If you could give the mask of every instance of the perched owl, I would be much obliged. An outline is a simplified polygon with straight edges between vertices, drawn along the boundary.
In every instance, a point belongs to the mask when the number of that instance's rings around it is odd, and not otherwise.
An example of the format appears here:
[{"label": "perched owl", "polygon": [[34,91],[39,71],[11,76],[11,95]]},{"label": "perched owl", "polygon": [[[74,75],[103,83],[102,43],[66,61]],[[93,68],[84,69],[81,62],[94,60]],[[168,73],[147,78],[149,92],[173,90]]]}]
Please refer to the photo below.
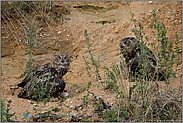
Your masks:
[{"label": "perched owl", "polygon": [[[33,96],[36,95],[35,93],[43,91],[47,94],[50,94],[50,96],[56,97],[62,93],[66,85],[64,80],[62,80],[62,76],[66,74],[69,68],[70,62],[70,57],[69,59],[68,55],[55,55],[55,57],[53,61],[49,63],[39,66],[35,67],[30,74],[25,77],[23,80],[21,80],[23,81],[16,86],[23,87],[23,88],[19,94],[18,95],[19,98],[30,98],[32,97],[36,99],[37,97]],[[39,89],[42,87],[43,88],[44,86],[44,90],[42,89],[43,90]]]},{"label": "perched owl", "polygon": [[133,37],[129,37],[122,39],[120,42],[121,53],[122,53],[128,66],[130,70],[130,72],[135,78],[135,76],[137,77],[139,75],[135,75],[138,73],[141,74],[140,70],[143,68],[143,62],[146,62],[148,66],[148,69],[144,72],[148,72],[147,73],[149,77],[146,78],[150,79],[149,78],[155,79],[157,77],[157,73],[155,73],[156,69],[159,71],[158,74],[158,80],[162,81],[165,80],[164,73],[158,65],[157,61],[153,53],[149,48],[142,44]]}]

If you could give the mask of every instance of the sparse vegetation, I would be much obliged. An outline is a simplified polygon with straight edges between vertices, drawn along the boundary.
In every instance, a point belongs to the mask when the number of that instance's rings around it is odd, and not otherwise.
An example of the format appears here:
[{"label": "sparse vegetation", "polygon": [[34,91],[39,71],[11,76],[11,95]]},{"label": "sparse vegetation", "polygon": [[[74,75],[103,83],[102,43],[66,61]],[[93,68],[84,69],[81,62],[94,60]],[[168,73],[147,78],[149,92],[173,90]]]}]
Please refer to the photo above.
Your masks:
[{"label": "sparse vegetation", "polygon": [[24,75],[28,74],[26,75],[30,74],[31,70],[32,72],[33,66],[33,62],[35,62],[35,60],[31,57],[33,57],[33,53],[31,52],[33,52],[34,42],[36,40],[33,39],[34,35],[34,31],[35,33],[34,28],[34,20],[33,18],[33,22],[32,26],[29,31],[31,33],[27,36],[29,37],[28,44],[26,45],[29,45],[29,49],[24,50],[26,51],[26,55],[25,53],[24,56],[27,55],[29,56],[29,61],[27,63],[27,69],[24,73],[23,75]]},{"label": "sparse vegetation", "polygon": [[[148,64],[148,60],[147,62],[146,56],[142,55],[140,57],[140,64],[142,64],[141,73],[137,73],[138,78],[135,79],[135,83],[132,89],[126,88],[129,86],[123,86],[124,88],[119,88],[119,85],[117,84],[118,76],[121,76],[119,67],[119,72],[115,72],[114,67],[112,72],[107,68],[107,74],[108,78],[109,78],[107,82],[109,87],[113,88],[117,95],[120,94],[120,100],[127,99],[127,101],[119,101],[116,107],[119,112],[115,111],[109,111],[104,115],[108,115],[106,121],[120,121],[118,122],[127,121],[131,121],[144,122],[149,121],[147,122],[154,121],[179,121],[181,116],[181,111],[182,107],[178,100],[173,99],[179,96],[177,92],[171,93],[171,90],[159,92],[158,86],[155,86],[155,84],[158,85],[158,80],[153,81],[153,79],[148,80],[144,78],[147,74],[149,69]],[[166,71],[164,76],[167,78],[165,81],[168,87],[169,82],[168,81],[168,77],[175,77],[175,73],[173,70],[173,64],[175,63],[175,56],[178,56],[178,53],[180,50],[177,45],[179,40],[176,32],[176,38],[175,45],[176,53],[174,53],[173,48],[173,41],[168,45],[168,40],[166,37],[166,32],[165,26],[163,22],[157,21],[156,14],[153,9],[153,14],[154,20],[151,24],[151,28],[154,28],[153,33],[155,37],[157,31],[157,41],[158,45],[157,46],[158,51],[157,58],[158,59],[157,63],[159,63],[161,68],[164,68],[163,71]],[[143,27],[140,21],[139,22],[134,18],[134,13],[131,12],[130,3],[131,2],[127,2],[128,7],[129,6],[132,17],[131,19],[134,23],[134,27],[132,30],[139,41],[141,41],[140,44],[141,48],[145,48],[146,44],[144,40],[145,33],[143,30]],[[124,93],[118,93],[123,91],[125,89],[131,91],[129,97],[124,95]],[[180,63],[180,61],[177,61],[177,67]],[[121,110],[125,108],[122,108],[124,104],[126,110]],[[148,37],[145,37],[146,41],[148,41]],[[125,80],[124,78],[121,80],[127,81],[131,79]],[[130,117],[130,113],[134,117]],[[168,100],[167,96],[171,97]],[[157,47],[152,45],[155,49]],[[126,67],[122,66],[122,69]],[[162,71],[156,71],[157,73]],[[147,75],[151,78],[151,75]],[[114,84],[116,87],[118,88],[114,88]],[[176,59],[179,60],[178,57]],[[124,91],[127,92],[129,91]]]},{"label": "sparse vegetation", "polygon": [[11,107],[10,102],[11,104],[11,100],[8,100],[8,104],[6,105],[5,101],[4,94],[3,95],[1,98],[1,122],[14,122],[16,121],[12,120],[12,117],[17,113],[10,113]]},{"label": "sparse vegetation", "polygon": [[[27,63],[27,70],[23,73],[27,73],[27,75],[30,75],[31,85],[31,87],[27,86],[27,90],[28,96],[31,100],[30,103],[32,104],[33,108],[34,111],[38,112],[38,114],[34,116],[33,116],[35,121],[36,118],[36,121],[44,121],[44,119],[46,119],[50,118],[49,114],[52,112],[50,111],[57,111],[57,108],[54,108],[46,113],[44,112],[43,114],[42,111],[43,105],[47,105],[45,104],[50,101],[50,94],[52,93],[55,83],[55,79],[53,82],[51,87],[48,85],[50,84],[49,82],[51,74],[50,70],[48,76],[47,80],[45,80],[44,75],[43,73],[42,77],[42,81],[41,86],[35,75],[33,71],[32,61],[35,62],[32,58],[32,54],[34,39],[33,40],[34,36],[33,33],[35,32],[34,29],[34,19],[33,22],[31,29],[30,27],[30,35],[28,35],[30,38],[28,42],[29,48],[30,49],[25,51],[28,52],[24,55],[29,55],[29,61]],[[24,111],[23,116],[27,119],[33,120],[31,119],[30,119],[32,114],[29,112],[25,112]],[[51,119],[54,121],[55,120],[53,116]],[[33,101],[33,100],[37,100],[35,104]]]},{"label": "sparse vegetation", "polygon": [[[33,122],[57,122],[74,121],[78,122],[85,121],[91,122],[89,121],[120,122],[178,122],[182,121],[182,100],[181,87],[174,89],[170,89],[171,83],[170,78],[176,77],[177,68],[181,63],[180,58],[179,39],[177,30],[175,34],[176,39],[170,41],[167,35],[167,29],[165,24],[157,19],[156,10],[152,10],[153,17],[149,26],[152,30],[152,35],[146,35],[145,27],[140,19],[135,19],[135,15],[130,8],[130,2],[127,2],[131,16],[131,21],[134,25],[133,29],[131,30],[140,42],[139,48],[147,48],[147,43],[151,38],[147,36],[153,36],[157,44],[150,44],[157,59],[158,67],[163,69],[156,69],[156,75],[155,79],[150,73],[149,62],[146,55],[147,51],[143,51],[139,57],[142,66],[138,73],[136,73],[136,77],[131,76],[128,66],[123,55],[120,56],[120,61],[116,64],[109,66],[102,66],[101,62],[104,58],[101,56],[97,56],[92,52],[93,40],[91,37],[91,43],[89,37],[94,32],[88,33],[86,29],[84,31],[84,35],[86,39],[86,43],[88,52],[82,55],[82,59],[85,64],[87,76],[91,79],[90,80],[84,79],[84,86],[78,85],[81,83],[74,84],[71,82],[65,82],[72,85],[70,95],[74,93],[81,94],[79,98],[75,98],[76,105],[67,105],[63,102],[70,102],[64,98],[59,97],[56,101],[56,99],[51,100],[50,92],[52,92],[55,81],[51,88],[48,89],[48,81],[44,81],[44,74],[42,77],[42,85],[37,86],[35,75],[32,71],[35,60],[33,58],[33,51],[34,47],[37,43],[33,36],[40,34],[34,30],[35,23],[34,18],[31,26],[27,26],[28,20],[27,23],[19,21],[19,17],[24,20],[31,13],[37,13],[36,20],[41,21],[50,28],[50,20],[57,22],[61,21],[64,10],[69,5],[64,4],[63,11],[55,9],[54,7],[61,8],[60,4],[55,6],[52,1],[40,2],[21,1],[17,2],[3,2],[8,4],[11,9],[10,11],[2,7],[2,16],[3,24],[10,24],[12,18],[16,18],[18,23],[24,23],[25,27],[22,25],[22,29],[28,28],[24,30],[25,34],[22,38],[26,37],[27,47],[25,56],[29,56],[26,64],[27,68],[23,75],[30,74],[32,85],[32,90],[27,91],[30,98],[28,101],[31,105],[33,110],[27,110],[23,112],[24,121]],[[16,122],[12,119],[15,115],[15,113],[11,113],[11,107],[10,102],[6,105],[4,97],[1,97],[1,122]],[[112,4],[107,8],[99,6],[85,5],[76,6],[73,8],[79,8],[85,11],[94,12],[104,12],[116,9],[120,6],[113,6]],[[105,97],[112,95],[115,103],[105,102],[99,97],[101,96],[98,92],[95,96],[92,86],[95,84],[96,87],[106,92],[112,92],[111,95],[102,94],[102,98]],[[164,71],[165,81],[166,88],[159,88],[158,73]],[[55,36],[68,34],[67,39],[62,42],[69,42],[69,35],[73,35],[66,29],[69,27],[65,27],[64,31],[55,31],[60,33]],[[102,21],[92,22],[100,26],[102,23],[103,29],[106,23],[113,24],[115,21]],[[80,53],[75,59],[73,58],[73,66],[80,66],[74,60],[79,58]],[[55,101],[57,105],[47,108],[47,105]],[[13,32],[14,23],[10,30],[15,37],[18,37]],[[51,43],[54,42],[57,46],[57,36]],[[74,67],[70,72],[74,77],[72,71],[77,72]],[[110,36],[105,43],[109,43],[111,38]],[[80,101],[79,99],[82,99],[84,103],[79,105]],[[75,41],[72,46],[75,47],[77,43]],[[96,113],[97,119],[92,119]],[[118,30],[117,25],[112,28]],[[64,104],[66,106],[66,110],[62,108]],[[89,106],[93,107],[91,112],[89,108]],[[77,111],[77,114],[69,111]],[[114,33],[119,33],[121,28],[120,29]],[[50,72],[47,79],[49,80],[50,76]],[[89,96],[92,96],[92,100],[90,100]],[[89,104],[88,101],[94,101]],[[104,72],[104,79],[103,77],[102,72]],[[105,29],[105,33],[109,33]],[[65,80],[69,80],[67,76]],[[62,115],[58,115],[61,111]],[[112,38],[112,43],[115,44]],[[21,14],[16,15],[18,12]],[[36,101],[33,99],[39,99]],[[92,113],[89,116],[88,113]],[[101,41],[99,44],[104,42]],[[66,118],[65,121],[62,119]],[[95,32],[97,37],[97,32]]]},{"label": "sparse vegetation", "polygon": [[[139,56],[139,60],[142,65],[140,72],[135,74],[139,77],[135,79],[135,84],[130,88],[128,83],[132,80],[128,70],[125,65],[125,63],[123,60],[123,56],[121,56],[122,60],[118,65],[114,65],[112,70],[111,70],[105,66],[107,79],[106,84],[107,84],[106,89],[110,89],[116,93],[116,100],[118,100],[116,105],[114,107],[116,108],[111,109],[103,114],[105,118],[105,121],[121,122],[128,121],[146,122],[155,121],[174,121],[179,120],[181,116],[181,105],[178,100],[174,100],[174,98],[178,97],[178,93],[174,91],[174,95],[171,90],[165,91],[166,90],[160,92],[158,87],[158,76],[155,81],[150,73],[149,68],[149,63],[146,55],[148,51],[143,51],[142,55]],[[175,77],[175,71],[173,71],[173,65],[176,59],[178,60],[176,66],[180,65],[179,57],[175,58],[180,50],[177,45],[179,40],[176,32],[175,49],[176,49],[174,54],[173,47],[173,40],[169,45],[166,36],[166,32],[165,26],[163,22],[157,21],[156,14],[153,9],[153,13],[154,21],[150,24],[151,28],[154,28],[153,33],[155,37],[157,31],[157,41],[158,45],[156,47],[152,45],[153,49],[157,48],[159,52],[157,52],[157,60],[158,66],[160,63],[161,71],[156,69],[157,77],[159,72],[166,71],[164,77],[166,78],[165,82],[168,88],[169,81],[168,83],[168,78]],[[131,21],[134,22],[134,27],[132,30],[136,36],[136,37],[140,42],[140,48],[146,48],[146,44],[144,40],[145,32],[143,31],[144,27],[143,27],[141,22],[134,19],[134,13],[132,13],[129,2],[127,2],[130,9],[130,12],[132,16]],[[85,62],[89,77],[91,77],[91,74],[89,74],[89,70],[91,70],[83,55]],[[87,37],[86,36],[87,43],[89,47],[91,46]],[[91,58],[93,55],[88,47]],[[96,66],[95,62],[92,62],[95,68]],[[145,37],[146,41],[148,41],[148,37]],[[95,71],[96,75],[98,75],[98,71]],[[169,95],[169,99],[165,98]],[[167,99],[165,101],[161,99]],[[93,60],[90,58],[91,62]]]}]

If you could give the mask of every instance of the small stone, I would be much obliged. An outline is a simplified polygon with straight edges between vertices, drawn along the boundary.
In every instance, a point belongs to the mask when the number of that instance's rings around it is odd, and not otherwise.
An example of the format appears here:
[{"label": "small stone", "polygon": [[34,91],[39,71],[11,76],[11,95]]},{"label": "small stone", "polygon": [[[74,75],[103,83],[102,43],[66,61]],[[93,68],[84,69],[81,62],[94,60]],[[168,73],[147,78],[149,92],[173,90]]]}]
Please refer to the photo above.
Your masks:
[{"label": "small stone", "polygon": [[60,34],[62,32],[60,31],[57,33]]},{"label": "small stone", "polygon": [[18,120],[17,118],[16,122],[20,122],[19,118]]},{"label": "small stone", "polygon": [[147,2],[150,3],[152,3],[152,1]]},{"label": "small stone", "polygon": [[81,110],[84,108],[82,107],[78,108]]},{"label": "small stone", "polygon": [[11,98],[9,98],[7,99],[8,103],[11,103],[12,102]]},{"label": "small stone", "polygon": [[69,107],[74,109],[76,107],[73,106],[71,106]]}]

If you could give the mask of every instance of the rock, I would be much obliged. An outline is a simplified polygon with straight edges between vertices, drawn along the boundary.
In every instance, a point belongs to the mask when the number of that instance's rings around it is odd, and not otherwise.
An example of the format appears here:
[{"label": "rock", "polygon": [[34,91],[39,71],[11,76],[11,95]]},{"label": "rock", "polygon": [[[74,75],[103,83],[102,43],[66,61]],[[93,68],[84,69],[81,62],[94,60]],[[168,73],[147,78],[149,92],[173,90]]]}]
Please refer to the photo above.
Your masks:
[{"label": "rock", "polygon": [[12,102],[11,98],[9,98],[7,99],[8,103],[11,103]]}]

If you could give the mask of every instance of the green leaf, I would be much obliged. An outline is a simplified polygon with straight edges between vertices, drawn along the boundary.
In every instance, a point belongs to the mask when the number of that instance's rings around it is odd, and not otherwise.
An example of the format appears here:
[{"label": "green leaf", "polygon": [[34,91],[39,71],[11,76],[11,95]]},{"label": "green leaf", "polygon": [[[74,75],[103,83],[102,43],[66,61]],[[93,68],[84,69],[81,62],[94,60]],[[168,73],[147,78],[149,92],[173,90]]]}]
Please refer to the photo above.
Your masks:
[{"label": "green leaf", "polygon": [[36,60],[32,59],[33,62],[36,62],[34,61]]},{"label": "green leaf", "polygon": [[98,89],[100,86],[100,84],[97,84]]},{"label": "green leaf", "polygon": [[87,85],[89,89],[90,87],[92,82],[91,81],[87,83],[89,84]]},{"label": "green leaf", "polygon": [[88,97],[88,94],[84,96],[84,100],[85,102]]},{"label": "green leaf", "polygon": [[27,53],[25,53],[24,56],[29,54]]}]

